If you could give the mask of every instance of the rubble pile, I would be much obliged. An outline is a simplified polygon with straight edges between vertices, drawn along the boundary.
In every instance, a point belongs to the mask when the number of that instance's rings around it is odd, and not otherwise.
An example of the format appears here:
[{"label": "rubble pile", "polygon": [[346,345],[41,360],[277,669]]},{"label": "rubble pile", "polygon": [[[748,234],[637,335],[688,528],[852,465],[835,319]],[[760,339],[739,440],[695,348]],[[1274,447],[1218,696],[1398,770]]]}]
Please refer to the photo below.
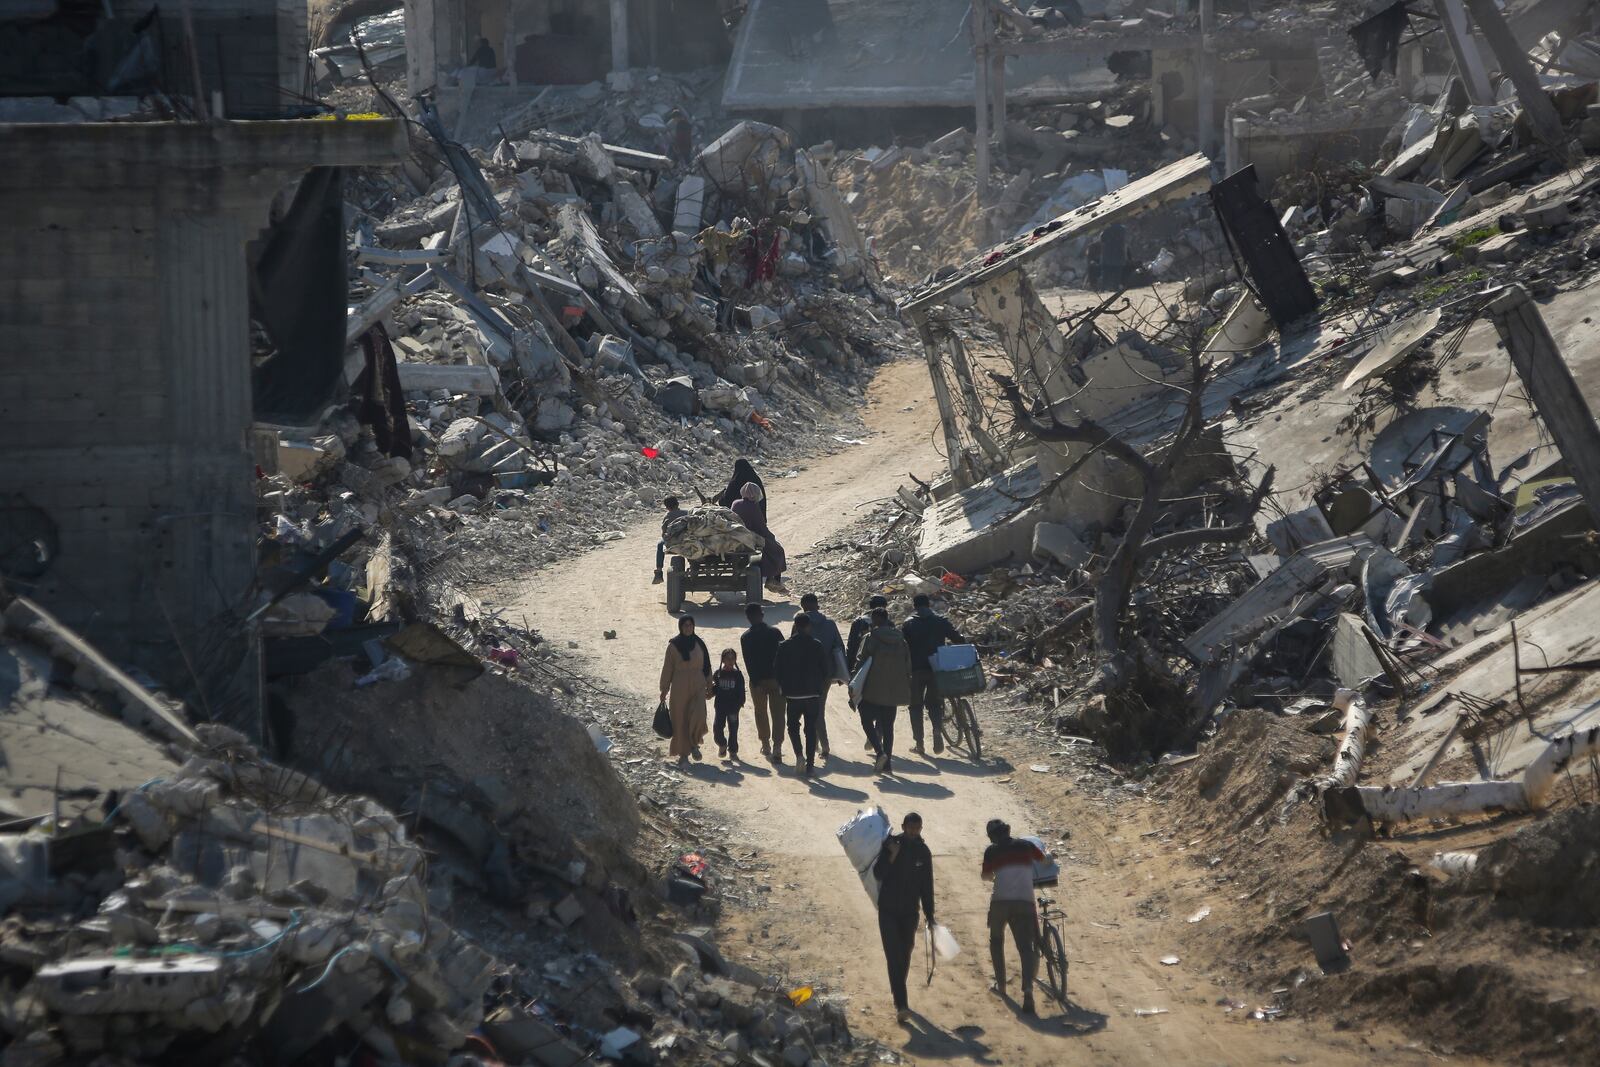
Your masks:
[{"label": "rubble pile", "polygon": [[[1158,132],[1139,120],[1140,103],[1125,96],[1080,105],[1034,106],[1007,123],[1007,151],[993,160],[991,203],[981,209],[976,205],[974,140],[970,130],[960,126],[919,146],[871,147],[857,151],[837,150],[832,169],[850,207],[871,240],[873,254],[890,278],[908,285],[978,253],[985,245],[984,235],[1023,234],[1127,181],[1127,173],[1148,170],[1193,149],[1180,135]],[[1047,268],[1052,282],[1064,285],[1089,283],[1082,248],[1056,254]],[[1149,233],[1138,233],[1130,242],[1130,263],[1153,259],[1176,224],[1169,218]],[[1116,168],[1104,168],[1107,158],[1117,160]]]},{"label": "rubble pile", "polygon": [[[592,734],[554,708],[528,718],[531,694],[464,692],[448,668],[422,668],[421,691],[352,705],[347,682],[314,679],[292,692],[294,702],[326,712],[317,729],[394,717],[392,736],[356,746],[304,731],[305,765],[325,778],[265,760],[240,733],[218,724],[189,725],[185,711],[129,679],[34,604],[19,596],[6,604],[0,658],[18,682],[5,737],[14,787],[0,841],[4,966],[0,968],[0,1043],[6,1063],[64,1064],[111,1054],[123,1062],[326,1063],[359,1047],[374,1062],[461,1062],[572,1063],[595,1057],[633,1063],[704,1062],[754,1054],[793,1064],[866,1063],[872,1049],[855,1044],[840,1006],[827,996],[794,995],[767,976],[721,956],[695,921],[740,890],[731,858],[714,867],[682,852],[681,833],[700,833],[693,820],[674,819],[676,834],[634,842],[641,816],[627,790],[596,796],[614,777]],[[446,704],[456,719],[431,748],[447,765],[442,775],[407,766],[421,754],[399,731],[441,726]],[[373,785],[405,802],[405,818],[375,800],[330,790],[324,782]],[[587,768],[558,790],[531,787],[517,777],[556,766]],[[449,749],[498,730],[500,760],[473,753],[451,764]],[[639,847],[669,856],[659,880],[633,857]],[[59,741],[29,748],[30,735]]]},{"label": "rubble pile", "polygon": [[[442,596],[447,618],[464,582],[491,583],[497,575],[470,572],[469,558],[537,566],[608,537],[667,496],[716,495],[733,460],[832,450],[873,368],[906,350],[901,326],[873,295],[878,275],[845,204],[827,177],[825,151],[799,149],[777,126],[740,122],[681,165],[653,153],[536,128],[501,140],[489,152],[468,152],[447,139],[425,103],[421,112],[448,160],[421,196],[404,200],[404,185],[423,170],[416,159],[405,174],[367,175],[364,192],[388,211],[357,218],[352,258],[356,272],[347,335],[382,376],[390,358],[399,395],[390,397],[389,432],[342,409],[306,431],[283,431],[260,446],[267,555],[287,561],[290,576],[317,582],[295,599],[341,601],[324,614],[335,629],[414,612],[383,603]],[[295,573],[356,529],[366,533],[337,566],[307,577]],[[316,619],[295,617],[277,636],[317,637]]]}]

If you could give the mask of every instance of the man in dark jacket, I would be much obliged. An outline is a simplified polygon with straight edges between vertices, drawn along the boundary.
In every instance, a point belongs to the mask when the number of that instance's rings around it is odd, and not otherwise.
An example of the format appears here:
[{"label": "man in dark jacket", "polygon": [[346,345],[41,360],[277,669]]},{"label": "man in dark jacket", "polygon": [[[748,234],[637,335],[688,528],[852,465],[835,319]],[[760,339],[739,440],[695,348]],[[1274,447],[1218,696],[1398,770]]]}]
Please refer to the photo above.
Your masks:
[{"label": "man in dark jacket", "polygon": [[740,642],[747,675],[747,682],[763,756],[781,764],[785,713],[784,699],[774,674],[774,658],[783,639],[781,631],[765,622],[763,608],[758,604],[751,604],[745,609],[750,626],[741,636]]},{"label": "man in dark jacket", "polygon": [[[860,665],[862,643],[874,627],[873,616],[876,610],[888,610],[888,598],[882,595],[876,594],[869,598],[868,609],[851,623],[846,646],[846,656],[847,684],[855,675]],[[861,707],[852,695],[850,705],[857,710],[861,725],[871,750],[876,757],[882,755],[877,736],[875,719],[873,713]]]},{"label": "man in dark jacket", "polygon": [[809,777],[813,772],[823,691],[829,683],[830,667],[822,646],[811,633],[811,621],[804,613],[795,615],[791,637],[779,646],[774,659],[773,670],[786,705],[789,737],[798,766],[801,758],[801,724],[804,723],[805,761],[801,777]]},{"label": "man in dark jacket", "polygon": [[925,755],[923,713],[925,706],[931,719],[935,755],[944,750],[942,732],[944,705],[934,685],[934,677],[929,661],[936,650],[946,644],[964,644],[968,643],[949,621],[932,610],[930,598],[925,594],[918,594],[913,598],[914,614],[900,627],[910,649],[912,669],[912,701],[910,709],[915,752]]},{"label": "man in dark jacket", "polygon": [[907,1023],[910,1017],[907,993],[907,979],[915,943],[919,905],[929,927],[934,925],[933,870],[931,852],[921,836],[922,820],[915,812],[906,814],[902,824],[903,833],[887,838],[874,865],[874,873],[880,883],[878,901],[880,934],[887,962],[890,984],[899,1023]]},{"label": "man in dark jacket", "polygon": [[820,610],[820,601],[816,593],[807,593],[801,597],[802,613],[810,620],[812,636],[821,644],[829,664],[829,680],[823,691],[819,713],[818,742],[819,752],[825,760],[829,754],[829,743],[826,718],[826,709],[829,692],[834,685],[847,683],[845,656],[846,649],[837,624]]}]

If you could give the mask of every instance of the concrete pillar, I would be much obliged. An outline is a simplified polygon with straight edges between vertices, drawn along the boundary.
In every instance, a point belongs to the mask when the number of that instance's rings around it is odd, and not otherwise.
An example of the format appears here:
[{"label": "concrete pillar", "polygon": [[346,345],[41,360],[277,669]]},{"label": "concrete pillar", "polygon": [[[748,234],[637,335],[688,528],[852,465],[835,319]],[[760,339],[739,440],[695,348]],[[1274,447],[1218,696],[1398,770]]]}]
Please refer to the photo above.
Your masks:
[{"label": "concrete pillar", "polygon": [[1504,288],[1488,305],[1487,313],[1500,336],[1537,413],[1546,426],[1592,514],[1600,517],[1600,429],[1560,350],[1532,299],[1521,285]]},{"label": "concrete pillar", "polygon": [[610,0],[610,18],[612,65],[612,70],[623,70],[629,67],[629,55],[628,0]]},{"label": "concrete pillar", "polygon": [[1214,0],[1200,0],[1200,15],[1201,37],[1196,66],[1197,72],[1197,114],[1196,118],[1197,140],[1199,151],[1209,156],[1213,154],[1216,142],[1215,131],[1215,63],[1213,34],[1214,30]]},{"label": "concrete pillar", "polygon": [[1483,65],[1481,56],[1472,37],[1466,13],[1459,0],[1434,0],[1434,5],[1470,101],[1476,105],[1493,104],[1494,96],[1487,72]]},{"label": "concrete pillar", "polygon": [[991,118],[989,102],[990,82],[988,75],[988,60],[990,15],[986,0],[974,0],[973,11],[975,110],[975,195],[977,200],[979,233],[977,237],[980,244],[987,244],[990,238],[985,211],[989,202]]},{"label": "concrete pillar", "polygon": [[404,7],[406,42],[407,88],[413,98],[437,84],[438,59],[437,40],[437,5],[442,0],[406,0]]},{"label": "concrete pillar", "polygon": [[1544,91],[1526,53],[1513,35],[1493,0],[1467,0],[1475,22],[1493,51],[1502,71],[1512,81],[1536,138],[1549,147],[1554,148],[1563,144],[1563,126],[1554,105]]},{"label": "concrete pillar", "polygon": [[993,125],[999,151],[1003,157],[1007,151],[1005,84],[1005,52],[996,42],[991,42],[990,57],[990,75],[991,79],[990,100],[993,111]]},{"label": "concrete pillar", "polygon": [[943,372],[941,357],[941,345],[927,324],[925,312],[919,311],[911,314],[923,346],[936,402],[939,412],[948,468],[957,487],[966,488],[973,483],[964,461],[964,453],[958,432],[958,417],[948,385]]}]

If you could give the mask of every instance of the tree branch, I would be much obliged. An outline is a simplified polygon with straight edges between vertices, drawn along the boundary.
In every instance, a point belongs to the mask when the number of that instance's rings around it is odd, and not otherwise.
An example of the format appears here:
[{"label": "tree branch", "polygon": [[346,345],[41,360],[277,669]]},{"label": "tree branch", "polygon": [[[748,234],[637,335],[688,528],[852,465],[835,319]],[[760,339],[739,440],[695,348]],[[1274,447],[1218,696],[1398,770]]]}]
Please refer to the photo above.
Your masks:
[{"label": "tree branch", "polygon": [[1180,530],[1146,541],[1140,546],[1138,554],[1141,562],[1162,554],[1203,544],[1227,543],[1245,540],[1255,528],[1252,519],[1269,493],[1275,476],[1275,467],[1269,467],[1249,500],[1240,509],[1237,523],[1233,525]]},{"label": "tree branch", "polygon": [[1008,376],[991,371],[990,377],[995,381],[1009,405],[1018,428],[1042,441],[1087,444],[1107,451],[1136,469],[1144,480],[1154,474],[1154,467],[1136,448],[1108,431],[1093,420],[1086,417],[1076,424],[1063,423],[1051,413],[1048,423],[1034,415],[1016,382]]}]

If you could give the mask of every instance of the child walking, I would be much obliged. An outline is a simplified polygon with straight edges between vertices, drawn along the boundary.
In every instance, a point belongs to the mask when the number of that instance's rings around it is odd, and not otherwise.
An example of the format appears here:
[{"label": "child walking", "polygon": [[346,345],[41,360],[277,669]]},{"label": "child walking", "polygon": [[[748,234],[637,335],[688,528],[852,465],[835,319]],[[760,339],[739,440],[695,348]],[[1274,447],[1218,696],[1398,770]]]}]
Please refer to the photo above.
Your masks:
[{"label": "child walking", "polygon": [[729,648],[722,651],[720,668],[713,674],[711,681],[715,709],[714,731],[720,758],[738,760],[738,744],[737,735],[740,711],[745,703],[746,693],[745,677],[738,668],[736,650]]}]

